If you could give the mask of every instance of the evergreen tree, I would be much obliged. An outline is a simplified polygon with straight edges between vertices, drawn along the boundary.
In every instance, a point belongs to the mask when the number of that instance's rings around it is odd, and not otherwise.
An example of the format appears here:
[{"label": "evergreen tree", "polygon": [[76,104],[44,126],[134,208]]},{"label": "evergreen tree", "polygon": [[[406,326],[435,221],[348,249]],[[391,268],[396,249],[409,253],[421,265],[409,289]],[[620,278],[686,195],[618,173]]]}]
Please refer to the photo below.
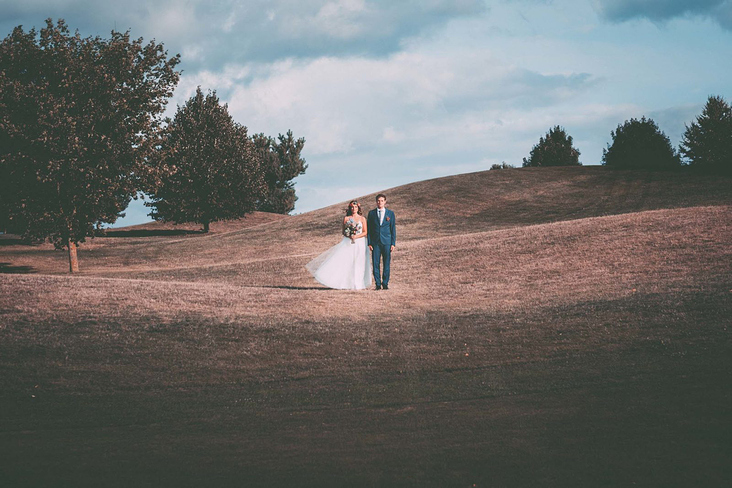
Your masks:
[{"label": "evergreen tree", "polygon": [[261,134],[254,135],[252,139],[260,154],[262,162],[263,174],[267,189],[266,195],[258,204],[258,209],[262,211],[285,214],[293,210],[297,199],[292,179],[304,173],[307,167],[301,153],[305,142],[305,138],[295,139],[290,131],[285,135],[280,134],[277,139]]},{"label": "evergreen tree", "polygon": [[523,167],[565,166],[580,166],[579,158],[580,152],[572,146],[574,140],[566,132],[563,128],[558,125],[548,131],[545,137],[541,137],[538,144],[533,147],[531,151],[528,159],[523,158]]},{"label": "evergreen tree", "polygon": [[238,218],[254,210],[265,191],[260,155],[247,133],[247,129],[233,121],[226,105],[221,104],[215,92],[204,95],[198,86],[197,93],[178,109],[161,143],[161,159],[160,163],[163,173],[156,187],[150,190],[152,201],[145,204],[153,209],[150,214],[154,219],[178,223],[193,222],[203,224],[203,232],[208,232],[210,223],[220,220]]},{"label": "evergreen tree", "polygon": [[26,32],[19,26],[0,43],[0,211],[7,226],[31,239],[50,239],[57,248],[68,248],[71,272],[78,271],[76,248],[101,223],[113,223],[137,192],[147,169],[146,163],[161,125],[162,112],[178,81],[180,75],[175,69],[180,57],[168,57],[161,44],[130,39],[129,33],[112,32],[109,39],[71,34],[63,19],[54,24],[49,18],[44,29]]},{"label": "evergreen tree", "polygon": [[670,142],[669,138],[661,131],[653,120],[643,117],[639,120],[633,118],[618,126],[615,131],[611,131],[612,145],[603,150],[603,165],[618,169],[637,169],[660,170],[676,169],[680,167],[680,159]]},{"label": "evergreen tree", "polygon": [[687,126],[680,147],[680,152],[692,168],[717,173],[732,173],[732,107],[720,96],[710,96],[701,115],[697,117],[696,121]]}]

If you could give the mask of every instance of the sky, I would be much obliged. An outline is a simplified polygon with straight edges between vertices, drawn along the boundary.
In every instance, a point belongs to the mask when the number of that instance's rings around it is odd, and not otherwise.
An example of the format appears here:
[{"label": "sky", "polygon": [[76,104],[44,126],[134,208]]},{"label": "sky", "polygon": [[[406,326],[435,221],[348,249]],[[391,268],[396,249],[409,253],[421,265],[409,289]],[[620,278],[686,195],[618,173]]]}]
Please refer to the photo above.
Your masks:
[{"label": "sky", "polygon": [[[557,124],[572,136],[583,165],[599,165],[612,131],[629,118],[652,117],[677,147],[686,126],[699,115],[709,95],[732,98],[732,0],[529,0],[507,1],[467,0],[304,0],[186,1],[0,0],[0,35],[6,36],[16,25],[41,28],[46,18],[64,18],[72,31],[105,37],[114,29],[163,43],[170,54],[181,53],[181,80],[167,110],[170,117],[199,87],[216,91],[234,118],[253,132],[275,136],[291,129],[296,137],[305,137],[306,173],[295,180],[298,199],[294,213],[305,212],[381,190],[424,179],[489,169],[492,164],[504,162],[518,167],[540,137]],[[118,226],[149,221],[140,201],[133,202]]]}]

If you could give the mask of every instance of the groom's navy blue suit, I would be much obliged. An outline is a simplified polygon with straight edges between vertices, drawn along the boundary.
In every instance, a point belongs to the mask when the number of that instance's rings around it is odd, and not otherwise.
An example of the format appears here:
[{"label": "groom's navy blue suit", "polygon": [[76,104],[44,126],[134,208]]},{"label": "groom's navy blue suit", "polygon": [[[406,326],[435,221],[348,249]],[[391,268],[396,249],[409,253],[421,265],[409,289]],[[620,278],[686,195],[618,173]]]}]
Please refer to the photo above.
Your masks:
[{"label": "groom's navy blue suit", "polygon": [[[390,273],[390,268],[391,246],[395,246],[396,238],[395,214],[391,210],[384,208],[385,213],[382,222],[379,221],[378,209],[374,209],[369,212],[367,220],[368,234],[367,233],[368,245],[373,247],[372,259],[374,280],[377,287],[388,286]],[[383,274],[379,267],[383,256]]]}]

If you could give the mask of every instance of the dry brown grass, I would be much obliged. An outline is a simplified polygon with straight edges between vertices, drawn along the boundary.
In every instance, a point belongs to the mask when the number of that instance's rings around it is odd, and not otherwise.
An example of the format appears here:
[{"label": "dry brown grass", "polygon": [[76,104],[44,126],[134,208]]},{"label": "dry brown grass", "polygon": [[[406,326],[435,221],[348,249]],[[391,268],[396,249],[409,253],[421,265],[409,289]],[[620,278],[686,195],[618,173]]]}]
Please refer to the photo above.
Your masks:
[{"label": "dry brown grass", "polygon": [[387,191],[399,222],[399,247],[394,259],[391,291],[344,292],[321,288],[302,268],[307,261],[336,241],[341,205],[289,218],[215,231],[210,235],[99,238],[81,250],[82,275],[48,274],[63,269],[63,258],[42,246],[0,246],[5,267],[35,274],[0,274],[0,459],[0,477],[19,485],[196,486],[202,484],[276,486],[649,486],[723,486],[730,476],[730,317],[732,313],[732,194],[729,182],[690,175],[612,172],[602,168],[562,168],[554,170],[501,170],[423,182]]},{"label": "dry brown grass", "polygon": [[[470,234],[517,227],[650,210],[715,205],[732,205],[729,179],[681,173],[613,171],[603,167],[531,168],[482,172],[424,181],[388,190],[389,205],[397,214],[400,247],[409,241]],[[337,242],[339,224],[345,207],[344,203],[289,218],[270,214],[256,214],[239,221],[212,224],[212,234],[166,235],[142,238],[96,238],[83,245],[80,252],[82,274],[106,274],[115,269],[124,272],[162,268],[179,268],[214,265],[227,266],[270,259],[275,260],[303,254],[315,254]],[[0,249],[0,262],[42,273],[66,273],[66,254],[47,246],[20,246],[2,245]],[[174,227],[152,223],[129,230],[170,230]],[[375,195],[361,197],[366,212]],[[196,225],[175,227],[188,231],[198,229]]]}]

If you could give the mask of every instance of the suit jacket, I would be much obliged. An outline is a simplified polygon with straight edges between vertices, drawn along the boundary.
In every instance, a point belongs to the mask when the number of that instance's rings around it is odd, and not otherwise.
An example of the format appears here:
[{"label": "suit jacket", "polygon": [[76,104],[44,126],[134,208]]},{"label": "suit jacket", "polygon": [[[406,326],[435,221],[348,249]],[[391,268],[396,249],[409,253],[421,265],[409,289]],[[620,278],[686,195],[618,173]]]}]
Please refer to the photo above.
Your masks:
[{"label": "suit jacket", "polygon": [[378,244],[383,244],[389,246],[395,246],[396,242],[396,237],[395,216],[394,212],[389,209],[385,209],[385,213],[383,223],[379,223],[378,213],[377,209],[373,209],[368,214],[367,220],[368,232],[367,236],[368,244],[372,246]]}]

